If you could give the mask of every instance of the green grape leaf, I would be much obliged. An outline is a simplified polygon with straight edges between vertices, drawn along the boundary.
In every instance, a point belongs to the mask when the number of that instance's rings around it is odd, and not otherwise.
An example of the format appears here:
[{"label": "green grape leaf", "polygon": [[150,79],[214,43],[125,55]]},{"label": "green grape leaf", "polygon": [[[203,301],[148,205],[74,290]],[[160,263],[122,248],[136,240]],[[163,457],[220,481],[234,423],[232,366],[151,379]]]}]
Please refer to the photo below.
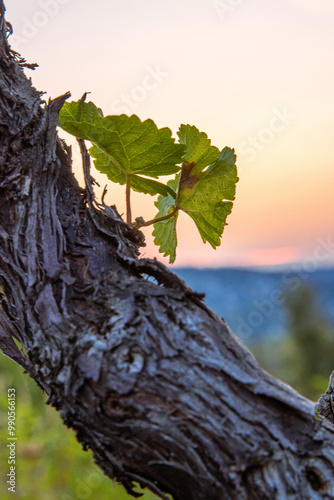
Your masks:
[{"label": "green grape leaf", "polygon": [[[101,173],[105,173],[109,179],[122,185],[126,184],[126,174],[116,166],[112,162],[111,158],[102,151],[97,146],[92,146],[89,150],[90,155],[94,158],[94,163],[96,167]],[[154,180],[142,177],[132,173],[131,178],[131,188],[135,191],[152,195],[161,194],[165,196],[169,195],[176,197],[175,192],[167,185]]]},{"label": "green grape leaf", "polygon": [[[226,224],[226,220],[232,209],[237,180],[236,157],[234,150],[226,147],[220,152],[211,142],[205,133],[190,125],[181,125],[178,132],[179,144],[176,144],[169,128],[158,129],[154,122],[149,119],[142,122],[136,115],[104,116],[101,110],[91,102],[85,103],[86,94],[77,102],[65,103],[60,112],[58,125],[68,132],[81,139],[88,140],[92,143],[90,153],[98,170],[107,175],[109,179],[122,185],[126,184],[136,191],[153,195],[160,195],[155,204],[158,209],[155,219],[146,223],[140,217],[136,219],[137,227],[154,223],[153,235],[161,253],[169,257],[170,264],[175,261],[177,241],[176,227],[179,210],[183,210],[193,219],[204,242],[208,242],[215,248],[220,245],[220,240]],[[155,179],[176,173],[176,177],[165,185]]]},{"label": "green grape leaf", "polygon": [[59,120],[58,125],[67,132],[81,139],[89,140],[90,132],[94,132],[94,123],[96,118],[104,117],[103,116],[102,110],[98,108],[91,102],[86,103],[82,100],[74,102],[65,102],[59,113]]},{"label": "green grape leaf", "polygon": [[199,172],[194,163],[183,162],[182,171],[178,190],[177,205],[193,219],[204,242],[208,241],[214,249],[220,245],[220,240],[226,224],[226,218],[231,212],[235,195],[235,187],[238,180],[236,166],[236,157],[234,150],[226,147],[222,151],[216,161],[202,171]]},{"label": "green grape leaf", "polygon": [[[176,256],[177,239],[176,228],[178,213],[177,211],[172,217],[154,224],[153,236],[155,237],[154,243],[161,248],[158,249],[165,256],[169,256],[169,263],[174,263]],[[163,217],[173,212],[176,207],[175,202],[176,194],[176,190],[179,183],[179,177],[177,174],[176,178],[167,183],[169,187],[173,190],[174,196],[169,195],[167,196],[159,196],[155,204],[159,210],[159,211],[155,218]]]},{"label": "green grape leaf", "polygon": [[132,175],[131,180],[131,188],[135,191],[152,195],[160,194],[164,196],[172,196],[175,200],[176,194],[167,184],[163,184],[159,182],[152,179],[149,179],[135,175]]},{"label": "green grape leaf", "polygon": [[[220,245],[220,239],[224,230],[227,217],[231,212],[235,195],[235,187],[238,180],[236,166],[236,156],[233,150],[227,147],[220,151],[212,145],[207,135],[190,125],[181,125],[178,135],[185,147],[184,159],[181,172],[169,185],[175,192],[175,198],[171,196],[166,197],[160,196],[156,204],[159,210],[156,218],[165,216],[176,208],[185,212],[192,218],[198,229],[204,243],[209,242],[214,249]],[[170,263],[174,262],[175,258],[177,241],[176,231],[177,213],[173,217],[154,224],[155,243],[160,246],[160,252],[170,256]]]},{"label": "green grape leaf", "polygon": [[211,145],[211,142],[206,133],[199,131],[195,126],[185,125],[181,125],[177,134],[179,137],[179,142],[185,146],[184,160],[190,163],[195,163],[194,172],[200,171],[207,166],[215,161],[218,157],[220,153],[219,149],[216,147]]},{"label": "green grape leaf", "polygon": [[93,145],[90,152],[95,159],[94,163],[97,169],[106,174],[111,181],[124,184],[128,176],[130,179],[131,187],[138,191],[154,195],[158,193],[167,194],[171,191],[158,181],[152,182],[145,177],[157,178],[162,175],[169,175],[179,171],[184,151],[184,146],[175,142],[171,135],[170,129],[166,128],[158,129],[154,122],[148,119],[143,122],[135,115],[129,116],[124,115],[103,117],[92,103],[80,102],[65,103],[60,113],[59,124],[63,129],[83,139],[91,141]]}]

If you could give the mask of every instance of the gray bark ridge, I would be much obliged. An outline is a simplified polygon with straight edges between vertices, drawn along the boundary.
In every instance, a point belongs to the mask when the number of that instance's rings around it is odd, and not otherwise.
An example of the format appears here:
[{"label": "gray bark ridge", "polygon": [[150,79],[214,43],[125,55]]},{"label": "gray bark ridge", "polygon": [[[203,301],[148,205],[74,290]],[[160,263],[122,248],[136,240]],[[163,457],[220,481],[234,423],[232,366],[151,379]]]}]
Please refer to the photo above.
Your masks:
[{"label": "gray bark ridge", "polygon": [[[72,174],[70,149],[57,137],[56,126],[59,110],[69,93],[45,103],[26,77],[23,68],[27,63],[8,47],[7,36],[10,28],[4,18],[4,4],[0,1],[0,282],[3,289],[0,319],[0,347],[5,354],[21,365],[49,395],[48,402],[58,410],[65,424],[73,428],[84,449],[92,449],[95,461],[108,477],[120,483],[135,497],[140,496],[135,483],[148,487],[165,500],[168,492],[176,500],[334,499],[333,464],[333,425],[326,420],[314,418],[315,405],[261,369],[254,358],[241,344],[222,319],[207,308],[200,295],[192,291],[174,273],[157,261],[138,257],[143,237],[124,222],[115,209],[95,200],[89,172],[89,159],[84,143],[80,142],[87,188],[81,190]],[[14,337],[26,348],[26,356],[15,346]],[[151,275],[156,282],[147,279]]]}]

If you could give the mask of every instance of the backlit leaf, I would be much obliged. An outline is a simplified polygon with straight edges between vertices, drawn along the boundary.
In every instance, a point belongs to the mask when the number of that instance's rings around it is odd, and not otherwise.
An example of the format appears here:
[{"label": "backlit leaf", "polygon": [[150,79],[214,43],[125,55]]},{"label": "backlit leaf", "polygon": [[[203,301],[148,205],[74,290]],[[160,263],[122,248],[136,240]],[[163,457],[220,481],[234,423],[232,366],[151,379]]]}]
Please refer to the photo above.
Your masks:
[{"label": "backlit leaf", "polygon": [[[174,263],[176,256],[176,250],[177,242],[176,227],[178,212],[174,216],[166,220],[155,223],[153,233],[152,233],[155,238],[154,243],[161,248],[158,249],[165,256],[169,256],[169,263]],[[159,210],[159,211],[155,218],[159,218],[165,216],[172,212],[175,208],[176,189],[180,180],[177,175],[176,178],[168,182],[168,186],[173,190],[174,196],[169,195],[167,196],[159,196],[155,204]]]},{"label": "backlit leaf", "polygon": [[[187,175],[181,177],[178,193],[177,205],[193,219],[197,227],[204,242],[208,241],[214,248],[220,245],[220,240],[226,224],[226,218],[231,212],[235,195],[235,187],[238,180],[236,168],[236,156],[233,150],[226,147],[222,151],[216,161],[203,171],[199,172],[195,166],[187,171]],[[197,171],[194,175],[193,171]]]},{"label": "backlit leaf", "polygon": [[[220,240],[226,224],[226,218],[231,212],[235,195],[235,187],[238,180],[236,166],[236,156],[233,150],[227,147],[220,151],[212,145],[207,135],[190,125],[181,125],[178,133],[180,140],[185,147],[184,159],[181,172],[169,185],[174,189],[176,198],[169,196],[165,198],[161,195],[156,204],[159,209],[158,217],[164,216],[172,211],[176,207],[189,215],[195,223],[204,242],[209,242],[214,249],[220,245]],[[160,250],[165,255],[170,255],[170,262],[174,262],[177,242],[176,229],[177,216],[175,215],[170,219],[156,223],[153,234],[156,236],[155,243],[160,246]]]},{"label": "backlit leaf", "polygon": [[157,181],[151,182],[147,177],[157,178],[164,175],[168,175],[178,172],[184,151],[184,146],[175,142],[171,135],[170,129],[166,128],[158,129],[154,122],[149,119],[142,122],[136,115],[129,116],[125,115],[103,117],[101,111],[91,102],[78,101],[64,104],[59,117],[59,125],[65,130],[82,139],[89,140],[93,145],[90,152],[95,159],[94,163],[98,170],[107,174],[108,178],[114,182],[124,184],[127,176],[135,177],[131,183],[132,189],[153,195],[159,193],[167,194],[170,190]]}]

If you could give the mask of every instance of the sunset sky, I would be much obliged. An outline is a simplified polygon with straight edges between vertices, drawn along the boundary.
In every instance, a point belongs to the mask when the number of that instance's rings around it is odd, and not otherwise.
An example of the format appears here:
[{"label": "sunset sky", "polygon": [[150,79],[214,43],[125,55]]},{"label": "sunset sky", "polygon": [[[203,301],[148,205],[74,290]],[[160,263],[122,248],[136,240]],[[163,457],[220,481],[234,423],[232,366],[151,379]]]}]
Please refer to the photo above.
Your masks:
[{"label": "sunset sky", "polygon": [[[219,248],[215,250],[202,243],[193,222],[184,214],[179,222],[176,266],[274,265],[302,261],[306,267],[334,263],[334,167],[334,2],[330,0],[149,0],[142,1],[115,0],[6,0],[7,18],[13,25],[12,47],[30,61],[40,64],[35,72],[27,71],[36,87],[47,92],[46,97],[55,97],[69,90],[76,101],[86,90],[91,92],[89,98],[107,114],[136,113],[141,119],[152,118],[159,127],[169,126],[175,136],[180,123],[188,123],[207,133],[217,147],[229,146],[236,148],[240,181],[237,186],[237,197]],[[155,210],[151,196],[138,194],[133,197],[133,215],[153,218]],[[116,204],[122,214],[125,209],[123,186],[110,185],[107,201]],[[159,255],[147,230],[147,246],[143,253],[148,257]],[[75,150],[75,172],[82,179],[79,155]],[[93,172],[103,187],[107,179]],[[60,131],[69,142],[73,139]]]}]

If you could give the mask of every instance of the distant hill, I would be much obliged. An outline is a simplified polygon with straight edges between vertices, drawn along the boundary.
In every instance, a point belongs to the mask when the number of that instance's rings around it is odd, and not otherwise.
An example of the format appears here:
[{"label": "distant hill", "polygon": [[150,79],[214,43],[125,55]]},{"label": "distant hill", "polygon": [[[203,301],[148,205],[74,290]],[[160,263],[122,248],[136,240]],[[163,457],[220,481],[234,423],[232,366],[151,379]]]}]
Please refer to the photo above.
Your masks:
[{"label": "distant hill", "polygon": [[334,269],[322,269],[311,272],[284,270],[276,270],[271,272],[240,268],[210,268],[206,269],[186,268],[174,268],[175,272],[193,289],[206,294],[205,303],[219,315],[223,317],[232,330],[247,343],[251,339],[272,335],[281,336],[286,332],[286,322],[283,291],[297,291],[304,284],[310,285],[317,294],[320,306],[327,314],[329,319],[334,321]]}]

